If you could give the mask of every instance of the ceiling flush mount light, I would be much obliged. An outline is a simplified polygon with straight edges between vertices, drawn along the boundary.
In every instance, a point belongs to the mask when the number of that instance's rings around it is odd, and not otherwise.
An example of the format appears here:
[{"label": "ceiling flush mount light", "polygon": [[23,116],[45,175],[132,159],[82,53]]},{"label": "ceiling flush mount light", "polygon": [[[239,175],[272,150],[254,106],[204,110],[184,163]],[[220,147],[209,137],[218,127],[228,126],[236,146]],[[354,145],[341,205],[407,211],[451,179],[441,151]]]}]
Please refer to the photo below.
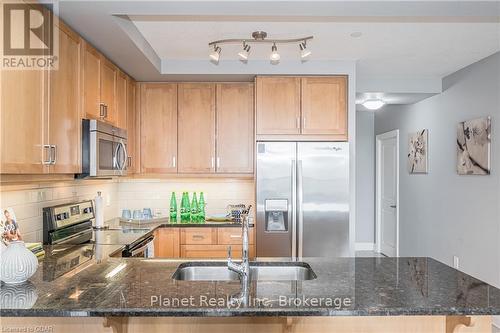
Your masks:
[{"label": "ceiling flush mount light", "polygon": [[254,31],[251,39],[227,39],[212,41],[208,45],[214,49],[209,56],[211,61],[218,64],[220,58],[221,48],[217,45],[226,44],[243,44],[243,49],[237,53],[241,61],[247,62],[250,52],[250,44],[258,44],[265,43],[272,44],[270,59],[272,64],[277,64],[280,60],[280,55],[277,50],[277,44],[297,43],[301,51],[301,60],[304,61],[310,56],[312,52],[306,48],[306,41],[313,39],[313,36],[309,36],[289,39],[267,39],[267,32],[263,31]]},{"label": "ceiling flush mount light", "polygon": [[270,56],[270,60],[272,64],[278,64],[280,60],[280,54],[278,53],[276,44],[273,44],[272,48],[271,49],[272,51]]},{"label": "ceiling flush mount light", "polygon": [[385,105],[385,102],[381,100],[377,99],[371,99],[364,101],[362,104],[364,107],[370,110],[377,110],[381,108],[381,107]]},{"label": "ceiling flush mount light", "polygon": [[216,45],[214,45],[214,49],[213,52],[211,52],[209,56],[210,60],[217,64],[218,64],[220,58],[221,48]]},{"label": "ceiling flush mount light", "polygon": [[247,61],[249,56],[250,50],[250,46],[245,43],[247,42],[243,42],[243,49],[238,53],[238,57],[239,55],[241,61]]},{"label": "ceiling flush mount light", "polygon": [[308,49],[307,49],[306,45],[306,41],[305,41],[301,43],[300,42],[299,47],[301,51],[301,57],[302,61],[303,61],[307,60],[310,56],[312,52]]}]

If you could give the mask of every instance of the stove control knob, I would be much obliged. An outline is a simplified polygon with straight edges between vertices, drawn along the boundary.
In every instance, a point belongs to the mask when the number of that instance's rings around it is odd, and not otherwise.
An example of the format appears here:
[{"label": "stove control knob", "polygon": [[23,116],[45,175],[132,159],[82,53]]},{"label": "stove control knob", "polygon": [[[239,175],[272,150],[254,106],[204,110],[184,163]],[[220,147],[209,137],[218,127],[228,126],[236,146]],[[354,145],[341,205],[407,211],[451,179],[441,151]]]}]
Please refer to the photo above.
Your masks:
[{"label": "stove control knob", "polygon": [[92,207],[87,207],[83,209],[83,213],[86,214],[92,213]]}]

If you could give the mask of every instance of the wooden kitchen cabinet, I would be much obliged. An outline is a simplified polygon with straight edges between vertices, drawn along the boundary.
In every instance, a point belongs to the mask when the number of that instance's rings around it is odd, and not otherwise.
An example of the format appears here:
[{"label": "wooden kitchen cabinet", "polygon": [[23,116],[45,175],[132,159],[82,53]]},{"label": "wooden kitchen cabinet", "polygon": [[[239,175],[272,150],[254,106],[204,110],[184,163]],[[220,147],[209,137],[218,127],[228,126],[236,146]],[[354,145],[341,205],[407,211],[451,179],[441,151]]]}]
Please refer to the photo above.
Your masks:
[{"label": "wooden kitchen cabinet", "polygon": [[83,61],[83,105],[85,117],[91,119],[98,119],[116,125],[117,120],[116,109],[116,95],[117,77],[118,69],[108,60],[94,48],[89,44],[85,42]]},{"label": "wooden kitchen cabinet", "polygon": [[1,89],[0,104],[1,102],[0,144],[1,156],[0,170],[3,174],[7,173],[18,174],[29,173],[36,174],[43,173],[46,167],[41,163],[48,158],[49,149],[43,149],[43,131],[46,126],[44,122],[46,84],[46,72],[39,70],[0,70]]},{"label": "wooden kitchen cabinet", "polygon": [[139,132],[136,130],[137,122],[136,101],[136,82],[130,78],[127,79],[126,96],[127,101],[126,110],[127,117],[126,115],[127,141],[128,163],[128,174],[133,174],[137,172],[138,164],[137,159],[139,151],[137,143],[139,141],[137,137]]},{"label": "wooden kitchen cabinet", "polygon": [[49,173],[77,173],[81,172],[81,125],[80,116],[82,79],[81,70],[81,63],[83,47],[83,41],[80,36],[71,30],[60,20],[57,25],[59,34],[59,57],[58,70],[53,70],[48,72],[49,76],[48,135],[47,142],[51,147],[54,161],[49,168]]},{"label": "wooden kitchen cabinet", "polygon": [[180,229],[180,245],[217,245],[217,228],[198,227],[200,228],[192,227],[188,227]]},{"label": "wooden kitchen cabinet", "polygon": [[128,83],[126,74],[120,71],[117,71],[116,80],[116,101],[115,106],[116,104],[115,117],[115,125],[120,128],[125,129],[127,128],[127,85]]},{"label": "wooden kitchen cabinet", "polygon": [[257,135],[294,134],[300,134],[300,78],[296,77],[279,77],[272,76],[268,77],[256,77],[256,119],[257,125],[256,127]]},{"label": "wooden kitchen cabinet", "polygon": [[85,117],[91,119],[101,119],[104,115],[103,110],[101,107],[101,76],[100,72],[102,59],[100,53],[89,44],[85,42],[83,61],[83,105]]},{"label": "wooden kitchen cabinet", "polygon": [[255,143],[254,136],[254,85],[247,83],[226,83],[224,84],[217,84],[216,91],[216,108],[217,118],[216,122],[217,136],[216,150],[217,154],[216,161],[216,171],[219,173],[253,173],[254,159],[254,147]]},{"label": "wooden kitchen cabinet", "polygon": [[100,69],[101,77],[101,103],[104,107],[104,115],[103,120],[111,123],[115,125],[117,120],[116,107],[116,92],[117,70],[115,66],[111,62],[104,58],[101,63],[101,71]]},{"label": "wooden kitchen cabinet", "polygon": [[301,101],[302,119],[301,134],[335,135],[347,140],[347,76],[335,76],[333,77],[307,77],[301,78]]},{"label": "wooden kitchen cabinet", "polygon": [[140,114],[140,161],[142,173],[177,173],[177,84],[161,84],[151,83],[151,84],[140,84],[140,99],[141,103]]},{"label": "wooden kitchen cabinet", "polygon": [[179,173],[211,173],[215,171],[215,84],[194,84],[179,84],[178,89],[178,169]]},{"label": "wooden kitchen cabinet", "polygon": [[[217,228],[218,235],[217,237],[219,245],[234,245],[232,244],[241,245],[242,243],[242,228],[236,227],[230,227],[226,228]],[[249,244],[254,244],[254,228],[249,228]]]},{"label": "wooden kitchen cabinet", "polygon": [[179,235],[179,228],[160,228],[154,231],[154,253],[155,257],[166,258],[179,258],[180,254]]},{"label": "wooden kitchen cabinet", "polygon": [[56,27],[59,34],[59,68],[53,71],[33,70],[23,70],[1,71],[1,137],[0,148],[2,152],[1,157],[0,172],[6,174],[77,173],[80,169],[80,132],[81,67],[82,47],[83,43],[80,37],[66,26],[63,22],[59,21]]}]

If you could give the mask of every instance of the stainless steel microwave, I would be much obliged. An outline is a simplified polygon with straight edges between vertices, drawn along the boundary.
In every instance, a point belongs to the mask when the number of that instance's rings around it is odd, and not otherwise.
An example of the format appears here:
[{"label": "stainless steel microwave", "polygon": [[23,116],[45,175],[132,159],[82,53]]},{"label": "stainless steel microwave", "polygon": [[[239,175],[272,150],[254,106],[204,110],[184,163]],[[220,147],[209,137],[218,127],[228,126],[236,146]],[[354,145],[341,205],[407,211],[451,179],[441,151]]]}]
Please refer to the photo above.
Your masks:
[{"label": "stainless steel microwave", "polygon": [[101,121],[84,119],[82,122],[82,173],[78,178],[89,177],[122,176],[127,175],[127,169],[129,162],[129,157],[127,151],[127,131],[113,126]]}]

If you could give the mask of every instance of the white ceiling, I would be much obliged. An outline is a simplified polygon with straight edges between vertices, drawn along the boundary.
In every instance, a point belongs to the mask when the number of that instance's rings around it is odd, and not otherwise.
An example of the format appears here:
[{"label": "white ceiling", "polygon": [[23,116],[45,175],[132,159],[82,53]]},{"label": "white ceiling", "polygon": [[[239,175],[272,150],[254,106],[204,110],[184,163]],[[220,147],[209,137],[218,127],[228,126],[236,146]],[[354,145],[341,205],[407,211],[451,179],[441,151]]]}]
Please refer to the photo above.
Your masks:
[{"label": "white ceiling", "polygon": [[[208,61],[208,42],[219,39],[250,37],[252,31],[259,30],[267,31],[270,38],[291,38],[310,35],[314,35],[314,39],[307,44],[313,52],[311,60],[357,60],[357,73],[361,76],[435,76],[442,77],[496,52],[500,50],[499,28],[498,23],[428,23],[376,22],[365,23],[347,22],[245,22],[182,21],[153,20],[142,17],[142,21],[132,18],[135,25],[161,59],[170,60],[199,60]],[[270,44],[252,45],[250,61],[268,59],[270,51]],[[224,60],[236,60],[241,44],[223,45],[220,66],[224,66]],[[297,59],[299,55],[298,44],[279,45],[279,51],[283,59]],[[354,38],[349,35],[354,32],[362,32],[361,38]]]},{"label": "white ceiling", "polygon": [[[500,50],[500,1],[357,1],[325,0],[317,1],[295,0],[214,0],[126,0],[89,1],[85,0],[60,0],[57,14],[68,24],[125,71],[139,81],[251,80],[256,73],[303,74],[335,73],[340,68],[355,68],[357,92],[362,93],[379,92],[389,99],[411,101],[440,92],[442,77]],[[283,62],[275,67],[269,64],[269,45],[253,45],[250,62],[244,66],[237,59],[238,45],[224,46],[220,63],[217,67],[208,61],[208,42],[216,39],[249,37],[253,30],[267,30],[271,38],[281,38],[314,35],[314,39],[307,45],[314,51],[310,60],[304,64],[298,61],[298,45],[279,46]],[[350,37],[352,32],[361,32],[359,39]]]}]

